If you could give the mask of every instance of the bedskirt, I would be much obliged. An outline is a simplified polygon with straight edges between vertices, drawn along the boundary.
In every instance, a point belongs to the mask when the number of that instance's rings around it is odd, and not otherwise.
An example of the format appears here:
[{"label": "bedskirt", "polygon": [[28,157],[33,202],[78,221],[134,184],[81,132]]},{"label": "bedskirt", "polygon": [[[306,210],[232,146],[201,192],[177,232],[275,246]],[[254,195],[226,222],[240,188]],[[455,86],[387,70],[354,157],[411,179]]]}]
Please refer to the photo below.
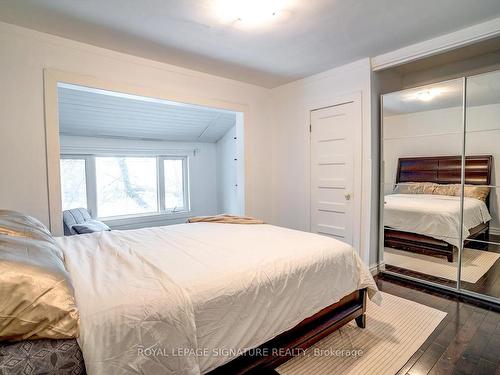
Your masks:
[{"label": "bedskirt", "polygon": [[37,340],[27,340],[13,343],[7,342],[0,342],[0,374],[7,375],[54,374],[54,375],[67,374],[75,375],[86,374],[82,353],[76,339],[63,339],[59,340],[49,339],[39,339]]}]

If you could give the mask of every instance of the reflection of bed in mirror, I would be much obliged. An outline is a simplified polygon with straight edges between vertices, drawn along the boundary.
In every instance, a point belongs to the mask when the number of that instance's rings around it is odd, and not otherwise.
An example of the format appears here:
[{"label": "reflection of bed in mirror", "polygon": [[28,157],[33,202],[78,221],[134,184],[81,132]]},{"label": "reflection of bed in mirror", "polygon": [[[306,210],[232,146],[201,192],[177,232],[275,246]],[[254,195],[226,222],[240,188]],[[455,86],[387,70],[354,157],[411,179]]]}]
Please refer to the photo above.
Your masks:
[{"label": "reflection of bed in mirror", "polygon": [[[462,156],[440,156],[438,157],[419,157],[399,158],[396,176],[395,194],[386,195],[384,201],[384,246],[434,256],[444,256],[452,263],[454,253],[459,246],[460,236],[461,208],[460,189]],[[465,195],[462,233],[465,240],[478,239],[487,240],[489,235],[489,188],[481,188],[483,192],[482,200]],[[467,190],[490,185],[491,181],[492,155],[486,156],[467,156],[465,164],[465,183]],[[415,194],[399,194],[400,186],[413,186],[429,189]],[[418,185],[414,183],[429,183]],[[452,189],[447,193],[447,188]]]}]

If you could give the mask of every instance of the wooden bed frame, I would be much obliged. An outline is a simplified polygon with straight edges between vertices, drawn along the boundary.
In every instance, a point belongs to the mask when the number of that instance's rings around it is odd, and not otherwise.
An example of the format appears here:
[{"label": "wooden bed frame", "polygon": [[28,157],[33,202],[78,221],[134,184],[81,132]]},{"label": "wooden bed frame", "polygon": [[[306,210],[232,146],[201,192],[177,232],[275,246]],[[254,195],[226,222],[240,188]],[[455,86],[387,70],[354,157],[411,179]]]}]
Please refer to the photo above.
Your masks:
[{"label": "wooden bed frame", "polygon": [[[396,183],[419,182],[431,182],[441,184],[461,184],[461,172],[462,156],[443,156],[441,157],[412,157],[399,159],[396,179]],[[384,229],[384,246],[435,256],[445,256],[449,262],[453,262],[454,246],[444,241],[418,234],[398,231],[393,229]],[[467,156],[465,162],[465,184],[472,185],[491,185],[492,155],[484,156]],[[487,239],[489,235],[489,222],[477,226],[471,229],[468,239],[481,238]],[[486,202],[489,209],[489,195]]]},{"label": "wooden bed frame", "polygon": [[336,303],[329,306],[303,321],[293,328],[281,334],[252,351],[252,355],[243,355],[208,373],[210,375],[259,373],[276,367],[293,357],[293,354],[307,348],[354,319],[360,328],[365,328],[366,322],[366,289],[360,289],[346,296]]}]

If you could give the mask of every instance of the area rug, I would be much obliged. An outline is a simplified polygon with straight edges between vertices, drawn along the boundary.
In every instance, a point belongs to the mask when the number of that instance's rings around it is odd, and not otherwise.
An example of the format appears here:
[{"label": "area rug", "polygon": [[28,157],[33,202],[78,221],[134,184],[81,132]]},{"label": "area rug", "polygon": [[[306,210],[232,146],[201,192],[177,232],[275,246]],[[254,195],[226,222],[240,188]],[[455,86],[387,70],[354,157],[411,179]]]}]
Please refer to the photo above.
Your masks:
[{"label": "area rug", "polygon": [[380,307],[371,302],[367,303],[367,320],[365,329],[358,328],[353,321],[307,349],[303,355],[296,356],[276,369],[280,375],[299,375],[306,374],[325,375],[338,374],[373,375],[382,374],[387,375],[396,374],[425,341],[445,316],[445,312],[383,292],[383,303]]},{"label": "area rug", "polygon": [[[404,251],[386,247],[384,251],[384,263],[390,265],[446,279],[455,281],[457,277],[458,257],[455,253],[455,262],[449,262],[443,257],[436,257]],[[500,257],[499,253],[474,249],[465,248],[462,257],[462,267],[461,280],[470,283],[476,283],[495,263]]]}]

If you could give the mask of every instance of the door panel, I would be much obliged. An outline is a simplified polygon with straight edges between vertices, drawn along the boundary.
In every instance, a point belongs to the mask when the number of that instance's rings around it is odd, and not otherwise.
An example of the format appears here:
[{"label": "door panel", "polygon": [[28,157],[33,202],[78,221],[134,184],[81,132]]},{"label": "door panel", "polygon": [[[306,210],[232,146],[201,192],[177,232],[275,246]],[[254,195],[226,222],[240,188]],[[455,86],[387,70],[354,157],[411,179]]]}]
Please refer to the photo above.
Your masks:
[{"label": "door panel", "polygon": [[355,201],[354,190],[354,152],[356,145],[357,130],[361,124],[356,111],[358,107],[354,102],[317,110],[311,112],[311,231],[317,233],[331,236],[353,245],[353,227],[354,223],[353,206]]}]

